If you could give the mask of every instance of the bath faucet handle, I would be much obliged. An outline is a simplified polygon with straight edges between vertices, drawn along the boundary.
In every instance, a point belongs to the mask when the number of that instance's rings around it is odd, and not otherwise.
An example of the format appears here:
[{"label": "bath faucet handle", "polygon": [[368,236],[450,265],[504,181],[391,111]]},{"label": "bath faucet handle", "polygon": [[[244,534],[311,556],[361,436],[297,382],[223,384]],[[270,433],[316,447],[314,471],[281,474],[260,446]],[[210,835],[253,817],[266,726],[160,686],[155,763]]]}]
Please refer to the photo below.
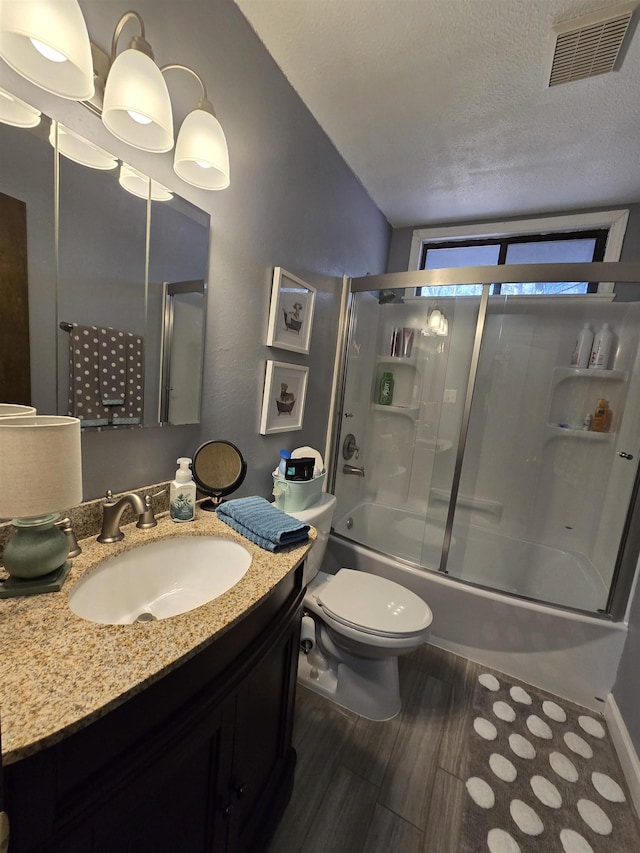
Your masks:
[{"label": "bath faucet handle", "polygon": [[165,493],[166,489],[162,489],[158,492],[153,494],[147,494],[144,496],[145,510],[139,517],[136,527],[140,529],[149,529],[157,526],[157,523],[152,506],[152,499]]}]

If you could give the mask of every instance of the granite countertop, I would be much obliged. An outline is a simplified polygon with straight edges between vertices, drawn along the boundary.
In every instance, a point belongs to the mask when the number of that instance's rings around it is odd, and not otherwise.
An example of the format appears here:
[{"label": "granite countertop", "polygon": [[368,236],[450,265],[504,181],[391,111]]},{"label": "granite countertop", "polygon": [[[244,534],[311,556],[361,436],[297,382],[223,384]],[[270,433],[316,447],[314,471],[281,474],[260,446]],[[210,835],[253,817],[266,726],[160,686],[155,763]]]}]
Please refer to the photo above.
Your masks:
[{"label": "granite countertop", "polygon": [[[97,543],[94,536],[81,540],[82,554],[75,558],[68,579],[59,593],[0,600],[0,646],[1,650],[0,707],[3,763],[10,764],[52,744],[101,717],[198,652],[249,612],[302,560],[310,546],[310,541],[274,554],[252,544],[213,514],[199,510],[195,522],[177,525],[167,517],[159,518],[157,527],[139,531],[133,523],[122,528],[126,539],[110,546]],[[252,564],[240,582],[216,599],[189,612],[160,621],[113,626],[93,623],[76,616],[68,607],[67,596],[83,574],[111,556],[157,540],[184,535],[219,535],[243,544],[252,554]],[[312,527],[310,538],[316,538]]]}]

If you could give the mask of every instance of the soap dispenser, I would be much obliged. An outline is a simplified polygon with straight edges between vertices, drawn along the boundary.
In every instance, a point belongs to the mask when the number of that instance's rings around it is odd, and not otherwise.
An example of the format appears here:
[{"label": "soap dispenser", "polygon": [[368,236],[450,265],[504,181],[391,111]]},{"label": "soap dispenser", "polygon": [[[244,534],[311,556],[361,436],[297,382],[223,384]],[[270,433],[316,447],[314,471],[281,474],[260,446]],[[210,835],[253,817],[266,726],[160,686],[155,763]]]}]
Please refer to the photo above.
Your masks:
[{"label": "soap dispenser", "polygon": [[184,522],[193,521],[195,517],[196,485],[192,478],[190,458],[182,457],[177,460],[178,466],[175,477],[170,486],[170,517],[175,522]]}]

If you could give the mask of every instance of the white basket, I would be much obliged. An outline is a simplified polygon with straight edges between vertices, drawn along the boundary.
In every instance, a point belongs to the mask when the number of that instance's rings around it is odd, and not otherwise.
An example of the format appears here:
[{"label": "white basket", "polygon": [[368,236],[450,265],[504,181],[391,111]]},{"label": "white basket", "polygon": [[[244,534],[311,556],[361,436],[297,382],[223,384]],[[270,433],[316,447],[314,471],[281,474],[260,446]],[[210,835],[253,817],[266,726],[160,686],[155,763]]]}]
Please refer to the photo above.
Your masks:
[{"label": "white basket", "polygon": [[276,507],[285,512],[295,512],[309,508],[320,501],[326,471],[323,471],[320,475],[308,481],[292,481],[273,476],[274,485],[273,492]]}]

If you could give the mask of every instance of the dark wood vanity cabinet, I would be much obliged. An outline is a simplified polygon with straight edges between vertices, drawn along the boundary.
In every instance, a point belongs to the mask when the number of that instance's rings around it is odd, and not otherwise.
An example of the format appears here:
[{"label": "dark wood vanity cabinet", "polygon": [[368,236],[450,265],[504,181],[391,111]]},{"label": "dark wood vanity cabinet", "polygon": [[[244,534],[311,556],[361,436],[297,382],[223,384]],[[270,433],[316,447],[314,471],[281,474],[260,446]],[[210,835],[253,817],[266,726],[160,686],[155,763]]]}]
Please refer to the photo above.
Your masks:
[{"label": "dark wood vanity cabinet", "polygon": [[5,800],[11,823],[11,853],[206,853],[230,852],[257,853],[265,848],[289,798],[296,756],[291,743],[302,597],[301,567],[285,577],[259,606],[226,633],[165,676],[94,723],[37,754],[5,767]]}]

